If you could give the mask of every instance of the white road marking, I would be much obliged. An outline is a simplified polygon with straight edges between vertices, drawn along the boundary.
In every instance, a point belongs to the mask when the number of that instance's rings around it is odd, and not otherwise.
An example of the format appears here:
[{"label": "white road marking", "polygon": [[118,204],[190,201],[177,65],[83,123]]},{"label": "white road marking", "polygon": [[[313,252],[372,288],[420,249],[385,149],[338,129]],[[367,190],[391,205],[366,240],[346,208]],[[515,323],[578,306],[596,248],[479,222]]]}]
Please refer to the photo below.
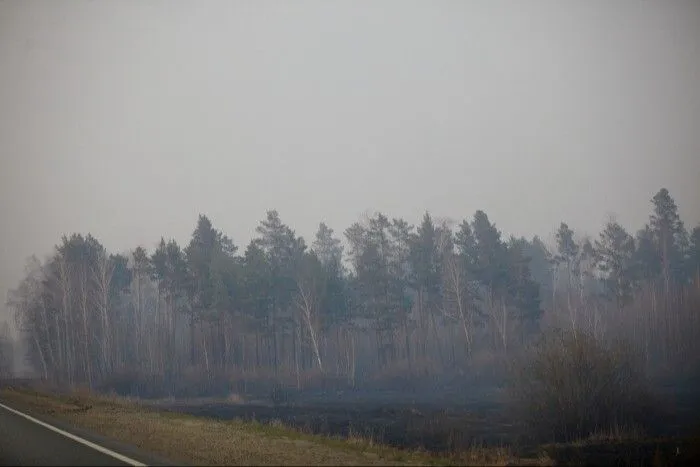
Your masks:
[{"label": "white road marking", "polygon": [[0,407],[1,407],[9,411],[46,428],[62,435],[72,440],[82,444],[134,467],[145,467],[146,465],[128,457],[115,452],[91,442],[82,438],[60,429],[26,414],[0,403]]}]

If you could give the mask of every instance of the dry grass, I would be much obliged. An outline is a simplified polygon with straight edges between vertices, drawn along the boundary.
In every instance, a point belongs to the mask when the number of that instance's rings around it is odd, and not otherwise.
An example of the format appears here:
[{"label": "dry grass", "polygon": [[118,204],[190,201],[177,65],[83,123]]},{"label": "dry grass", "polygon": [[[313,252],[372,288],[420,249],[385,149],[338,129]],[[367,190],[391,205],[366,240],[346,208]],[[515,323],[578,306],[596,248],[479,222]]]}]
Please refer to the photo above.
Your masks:
[{"label": "dry grass", "polygon": [[[355,435],[347,439],[330,438],[302,433],[284,426],[281,422],[265,424],[235,420],[222,421],[147,408],[131,400],[114,396],[100,396],[81,391],[63,395],[49,394],[27,389],[5,389],[0,392],[3,400],[36,415],[47,415],[70,424],[131,445],[178,462],[197,465],[428,465],[514,465],[515,461],[506,449],[494,449],[478,446],[471,450],[449,458],[439,458],[427,453],[401,450],[377,444],[372,440]],[[519,463],[533,465],[532,461]]]},{"label": "dry grass", "polygon": [[460,465],[498,466],[513,465],[551,465],[548,458],[534,459],[528,460],[524,459],[520,459],[514,456],[510,448],[504,446],[498,447],[489,447],[477,444],[472,446],[469,450],[462,453],[456,458]]},{"label": "dry grass", "polygon": [[644,431],[634,427],[630,428],[622,426],[616,426],[605,430],[599,430],[590,434],[588,437],[576,440],[571,443],[573,445],[581,445],[607,443],[612,443],[632,441],[643,441],[646,437]]}]

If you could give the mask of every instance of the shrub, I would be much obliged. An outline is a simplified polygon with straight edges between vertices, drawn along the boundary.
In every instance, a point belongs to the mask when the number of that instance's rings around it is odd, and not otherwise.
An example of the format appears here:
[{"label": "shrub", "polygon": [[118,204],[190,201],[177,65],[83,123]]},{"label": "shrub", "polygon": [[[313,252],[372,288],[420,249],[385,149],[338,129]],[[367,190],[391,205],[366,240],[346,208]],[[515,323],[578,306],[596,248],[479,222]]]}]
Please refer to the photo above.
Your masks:
[{"label": "shrub", "polygon": [[526,355],[521,363],[515,366],[514,376],[509,387],[516,413],[529,429],[529,433],[543,441],[564,441],[583,438],[598,432],[625,429],[645,430],[653,419],[653,405],[645,376],[631,353],[622,344],[606,345],[587,332],[556,331],[545,333]]}]

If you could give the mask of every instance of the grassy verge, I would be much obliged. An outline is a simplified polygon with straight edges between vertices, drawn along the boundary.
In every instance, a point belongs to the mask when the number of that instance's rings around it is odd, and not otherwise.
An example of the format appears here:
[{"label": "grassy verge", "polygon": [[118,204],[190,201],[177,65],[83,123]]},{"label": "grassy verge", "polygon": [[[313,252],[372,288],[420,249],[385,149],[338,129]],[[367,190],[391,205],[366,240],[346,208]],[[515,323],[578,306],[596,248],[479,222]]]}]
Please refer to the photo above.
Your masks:
[{"label": "grassy verge", "polygon": [[23,388],[8,388],[0,391],[3,400],[36,415],[46,415],[90,431],[131,445],[178,462],[196,465],[439,465],[530,465],[546,463],[546,459],[528,460],[514,459],[506,449],[475,447],[469,451],[448,457],[438,457],[422,452],[408,451],[375,444],[372,440],[356,437],[341,439],[307,434],[284,426],[280,423],[263,424],[237,420],[223,421],[164,411],[143,406],[134,401],[121,398],[94,395],[85,393],[60,395]]}]

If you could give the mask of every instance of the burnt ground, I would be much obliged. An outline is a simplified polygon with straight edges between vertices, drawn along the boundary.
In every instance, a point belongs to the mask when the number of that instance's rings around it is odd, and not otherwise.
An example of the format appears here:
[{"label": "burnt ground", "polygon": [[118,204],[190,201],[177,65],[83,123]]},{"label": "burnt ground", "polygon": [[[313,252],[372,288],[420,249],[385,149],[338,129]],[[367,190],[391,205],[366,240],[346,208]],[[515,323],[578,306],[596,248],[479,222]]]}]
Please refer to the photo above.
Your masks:
[{"label": "burnt ground", "polygon": [[[476,445],[498,446],[509,445],[519,452],[533,454],[534,447],[527,439],[527,432],[509,416],[502,390],[492,389],[473,394],[469,397],[446,395],[425,394],[421,397],[397,391],[312,393],[301,395],[283,404],[259,401],[242,403],[210,402],[202,401],[161,402],[157,405],[163,409],[220,419],[234,419],[255,420],[263,423],[280,422],[306,432],[334,436],[363,436],[378,442],[404,448],[421,449],[434,452],[453,452],[468,449]],[[700,434],[700,399],[693,393],[676,391],[663,394],[667,408],[650,435],[667,439],[675,439]],[[582,445],[574,449],[578,456],[590,453],[605,453],[616,448],[607,443]],[[551,448],[551,455],[562,460],[572,459],[573,451],[561,446]],[[635,448],[638,455],[653,456],[659,445],[653,443],[648,446]],[[671,441],[664,450],[676,449]]]},{"label": "burnt ground", "polygon": [[555,445],[547,446],[545,450],[551,459],[555,460],[555,465],[563,465],[624,466],[696,466],[700,457],[700,438],[664,438],[652,440],[604,442],[589,443],[584,445]]},{"label": "burnt ground", "polygon": [[435,452],[453,451],[478,444],[495,445],[513,444],[518,438],[518,428],[504,415],[503,406],[496,394],[487,399],[465,401],[461,403],[447,400],[423,401],[399,392],[382,392],[368,393],[350,392],[352,393],[312,394],[297,398],[292,402],[277,404],[258,402],[240,404],[217,402],[201,402],[158,403],[159,408],[218,419],[234,419],[255,420],[262,423],[280,422],[306,432],[340,437],[361,436],[385,444],[406,448],[424,449]]},{"label": "burnt ground", "polygon": [[[543,444],[528,441],[525,430],[515,423],[507,408],[507,400],[502,390],[487,388],[477,391],[471,388],[467,397],[459,391],[449,393],[439,389],[418,392],[402,391],[338,391],[289,393],[282,403],[273,404],[274,397],[255,401],[251,399],[228,402],[213,399],[145,400],[140,402],[162,409],[219,419],[238,419],[255,420],[262,423],[280,422],[306,432],[335,436],[361,436],[398,447],[420,449],[439,453],[464,451],[476,445],[509,446],[514,454],[528,458],[537,458],[543,450],[558,465],[696,465],[700,457],[700,398],[697,390],[667,387],[656,392],[663,409],[650,435],[641,439],[623,440],[607,439],[591,440],[579,443]],[[33,381],[0,381],[0,386],[32,386]]]}]

